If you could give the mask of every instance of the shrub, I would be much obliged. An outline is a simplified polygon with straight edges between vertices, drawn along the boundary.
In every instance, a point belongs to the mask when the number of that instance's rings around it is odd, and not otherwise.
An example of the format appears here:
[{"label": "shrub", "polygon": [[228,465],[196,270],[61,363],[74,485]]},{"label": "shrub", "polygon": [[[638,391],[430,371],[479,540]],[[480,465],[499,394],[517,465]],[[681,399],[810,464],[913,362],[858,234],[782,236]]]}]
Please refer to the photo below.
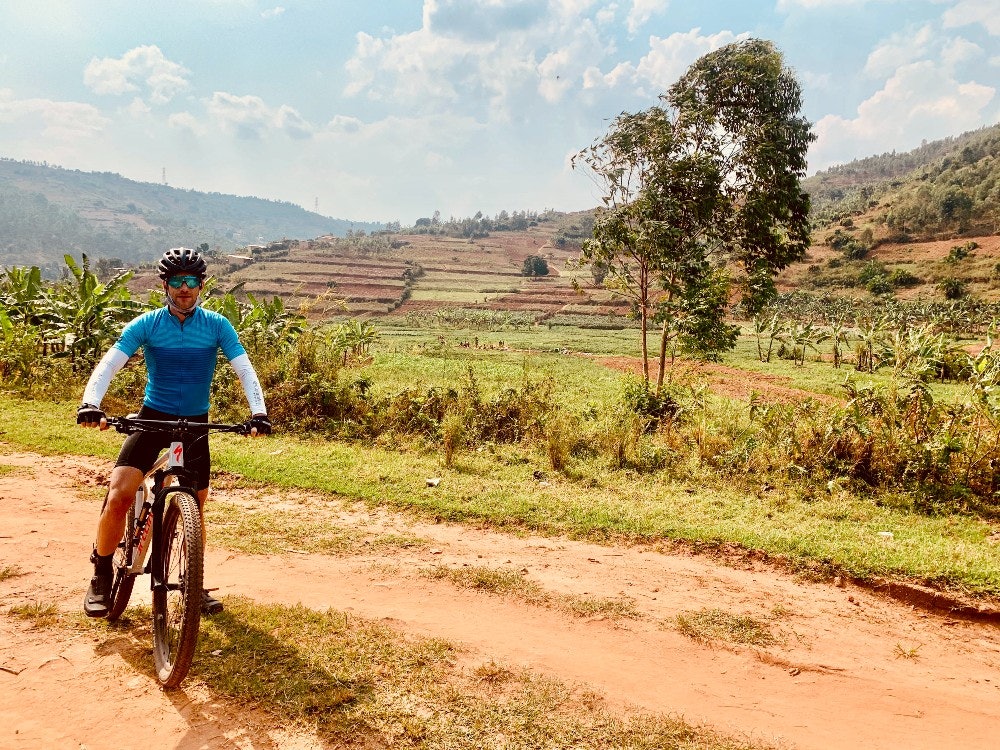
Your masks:
[{"label": "shrub", "polygon": [[466,416],[458,410],[448,410],[441,422],[442,444],[446,466],[450,468],[453,464],[455,451],[464,445],[467,437]]},{"label": "shrub", "polygon": [[523,261],[522,271],[522,275],[530,277],[545,276],[549,275],[549,268],[546,260],[540,256],[534,255],[530,255]]},{"label": "shrub", "polygon": [[964,298],[967,294],[967,290],[965,282],[960,279],[952,277],[947,277],[939,282],[937,286],[939,290],[943,293],[946,299],[951,300],[958,300]]},{"label": "shrub", "polygon": [[895,269],[889,275],[888,279],[890,284],[895,288],[916,286],[922,283],[922,279],[905,269]]},{"label": "shrub", "polygon": [[562,471],[566,469],[570,457],[579,451],[583,439],[581,433],[581,420],[561,410],[556,410],[546,421],[544,427],[545,446],[550,465],[553,470]]},{"label": "shrub", "polygon": [[894,288],[889,279],[885,276],[878,276],[871,279],[866,285],[869,292],[875,295],[881,295],[890,294],[893,292]]}]

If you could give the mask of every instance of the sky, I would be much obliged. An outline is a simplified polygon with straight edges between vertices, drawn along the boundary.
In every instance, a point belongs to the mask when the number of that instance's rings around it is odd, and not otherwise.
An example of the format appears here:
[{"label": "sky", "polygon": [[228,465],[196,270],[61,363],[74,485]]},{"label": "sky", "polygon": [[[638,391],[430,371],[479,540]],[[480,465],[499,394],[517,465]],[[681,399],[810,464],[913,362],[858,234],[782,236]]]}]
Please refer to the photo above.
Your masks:
[{"label": "sky", "polygon": [[773,41],[803,88],[803,113],[817,136],[809,151],[809,174],[865,156],[912,149],[923,143],[1000,122],[1000,0],[384,0],[1,0],[0,5],[0,157],[99,172],[186,189],[287,201],[334,218],[412,224],[420,217],[494,216],[501,211],[585,210],[600,204],[600,191],[584,171],[571,169],[571,157],[603,136],[619,113],[646,110],[700,57],[727,44],[752,37]]}]

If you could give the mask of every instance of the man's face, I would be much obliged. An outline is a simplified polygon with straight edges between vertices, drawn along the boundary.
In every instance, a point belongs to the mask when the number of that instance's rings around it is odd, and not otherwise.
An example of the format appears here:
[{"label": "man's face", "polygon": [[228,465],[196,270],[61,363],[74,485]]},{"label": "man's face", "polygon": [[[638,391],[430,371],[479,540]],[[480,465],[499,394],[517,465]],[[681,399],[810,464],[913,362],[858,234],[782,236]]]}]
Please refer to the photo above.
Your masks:
[{"label": "man's face", "polygon": [[193,309],[197,302],[202,286],[202,280],[195,276],[189,275],[180,275],[172,277],[164,282],[164,290],[175,307],[184,311]]}]

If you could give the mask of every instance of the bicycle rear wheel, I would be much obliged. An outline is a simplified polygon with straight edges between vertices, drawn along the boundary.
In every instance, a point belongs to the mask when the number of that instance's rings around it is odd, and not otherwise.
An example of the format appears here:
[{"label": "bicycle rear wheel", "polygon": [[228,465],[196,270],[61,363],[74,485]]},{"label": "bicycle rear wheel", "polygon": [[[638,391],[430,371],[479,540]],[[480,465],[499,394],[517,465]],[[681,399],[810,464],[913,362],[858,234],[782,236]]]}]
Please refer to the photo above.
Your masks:
[{"label": "bicycle rear wheel", "polygon": [[134,586],[135,576],[128,574],[128,569],[132,561],[132,557],[135,553],[135,540],[137,532],[134,505],[130,505],[127,516],[125,530],[123,538],[114,552],[113,561],[113,575],[111,595],[111,604],[106,619],[113,622],[117,620],[127,607]]},{"label": "bicycle rear wheel", "polygon": [[165,688],[177,687],[185,677],[191,665],[196,647],[200,622],[203,585],[203,540],[201,524],[196,497],[180,490],[167,496],[162,527],[162,560],[156,562],[166,585],[153,591],[153,614],[154,660],[158,679]]}]

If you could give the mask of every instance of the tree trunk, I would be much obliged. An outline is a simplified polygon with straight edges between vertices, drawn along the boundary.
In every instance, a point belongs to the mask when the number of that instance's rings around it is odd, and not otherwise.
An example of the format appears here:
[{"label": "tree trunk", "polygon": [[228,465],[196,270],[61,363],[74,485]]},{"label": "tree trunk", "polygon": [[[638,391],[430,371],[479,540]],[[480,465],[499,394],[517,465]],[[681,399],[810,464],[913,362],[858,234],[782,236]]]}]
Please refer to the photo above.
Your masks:
[{"label": "tree trunk", "polygon": [[640,266],[640,309],[641,331],[641,349],[642,353],[644,381],[648,390],[650,380],[649,369],[649,358],[647,336],[648,327],[649,295],[648,289],[649,277],[648,270],[644,264]]},{"label": "tree trunk", "polygon": [[667,321],[665,320],[662,326],[661,331],[659,354],[659,363],[656,387],[656,396],[660,395],[664,381],[666,352],[668,336],[667,333]]}]

